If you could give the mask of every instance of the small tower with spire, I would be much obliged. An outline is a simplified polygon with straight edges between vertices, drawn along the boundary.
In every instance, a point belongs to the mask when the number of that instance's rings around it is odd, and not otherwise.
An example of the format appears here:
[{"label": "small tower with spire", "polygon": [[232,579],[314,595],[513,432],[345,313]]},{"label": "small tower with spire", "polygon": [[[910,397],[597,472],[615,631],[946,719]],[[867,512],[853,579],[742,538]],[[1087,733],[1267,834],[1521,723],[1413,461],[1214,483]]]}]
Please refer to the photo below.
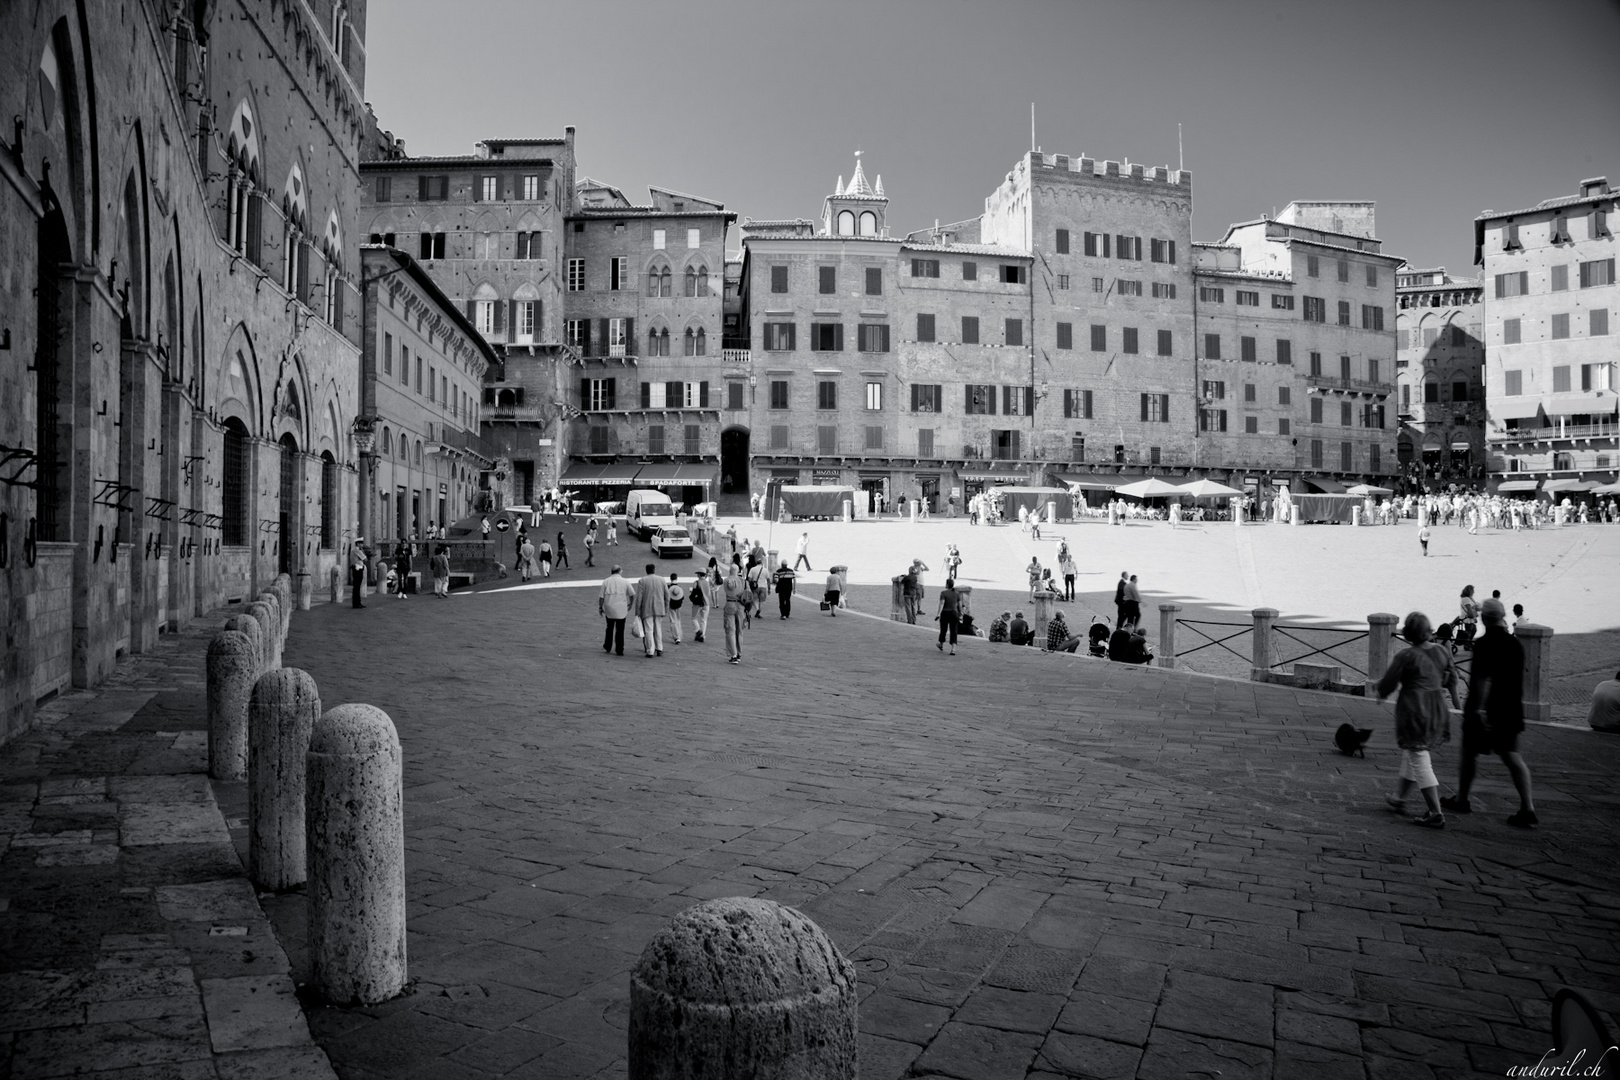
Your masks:
[{"label": "small tower with spire", "polygon": [[844,184],[842,176],[838,177],[833,194],[826,197],[821,230],[824,235],[881,237],[887,235],[886,220],[887,198],[884,193],[881,175],[877,177],[875,185],[869,183],[865,176],[860,151],[855,151],[856,165],[848,185]]}]

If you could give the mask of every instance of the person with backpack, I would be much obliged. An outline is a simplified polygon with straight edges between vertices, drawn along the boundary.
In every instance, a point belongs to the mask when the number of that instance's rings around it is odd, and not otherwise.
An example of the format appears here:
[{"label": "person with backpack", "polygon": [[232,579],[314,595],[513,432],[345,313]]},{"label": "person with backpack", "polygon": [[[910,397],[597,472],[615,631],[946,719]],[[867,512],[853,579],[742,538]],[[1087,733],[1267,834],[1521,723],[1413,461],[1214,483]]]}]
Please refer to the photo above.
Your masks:
[{"label": "person with backpack", "polygon": [[750,557],[750,563],[745,574],[745,582],[750,594],[750,602],[746,607],[746,624],[751,627],[751,615],[753,610],[762,608],[766,594],[765,575],[765,567],[763,562],[754,562]]},{"label": "person with backpack", "polygon": [[715,566],[715,560],[711,558],[709,569],[696,575],[688,593],[692,608],[692,614],[694,625],[694,642],[699,643],[705,642],[709,614],[715,604],[717,587],[719,583]]},{"label": "person with backpack", "polygon": [[1395,813],[1404,814],[1404,802],[1414,787],[1418,788],[1427,806],[1427,813],[1413,820],[1416,824],[1439,829],[1446,825],[1437,782],[1429,753],[1450,739],[1450,711],[1457,706],[1456,674],[1450,650],[1434,642],[1431,621],[1421,611],[1408,614],[1401,635],[1410,645],[1395,656],[1376,686],[1380,699],[1398,692],[1395,710],[1396,741],[1402,752],[1397,791],[1386,796],[1386,803]]},{"label": "person with backpack", "polygon": [[676,573],[672,572],[669,577],[668,594],[668,599],[670,634],[674,644],[682,644],[682,617],[680,613],[687,595],[685,589],[678,584],[678,578]]}]

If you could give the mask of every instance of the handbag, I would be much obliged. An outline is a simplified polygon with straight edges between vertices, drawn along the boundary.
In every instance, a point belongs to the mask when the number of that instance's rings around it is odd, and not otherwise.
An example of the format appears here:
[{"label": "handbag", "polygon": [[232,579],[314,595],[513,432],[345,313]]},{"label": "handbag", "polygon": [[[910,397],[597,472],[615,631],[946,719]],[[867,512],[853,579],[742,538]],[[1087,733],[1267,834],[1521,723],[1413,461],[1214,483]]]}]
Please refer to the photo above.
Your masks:
[{"label": "handbag", "polygon": [[819,602],[819,609],[824,612],[830,611],[832,606],[830,602],[823,600]]}]

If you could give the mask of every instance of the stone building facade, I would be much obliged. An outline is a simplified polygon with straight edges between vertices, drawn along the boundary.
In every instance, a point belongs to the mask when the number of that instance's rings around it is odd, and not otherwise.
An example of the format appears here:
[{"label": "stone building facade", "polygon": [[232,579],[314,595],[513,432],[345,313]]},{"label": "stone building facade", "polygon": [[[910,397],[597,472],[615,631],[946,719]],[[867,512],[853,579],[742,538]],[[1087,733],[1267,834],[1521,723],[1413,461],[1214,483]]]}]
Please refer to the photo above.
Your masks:
[{"label": "stone building facade", "polygon": [[1616,283],[1615,192],[1603,177],[1583,181],[1575,196],[1548,199],[1528,209],[1502,213],[1487,211],[1475,220],[1476,261],[1482,268],[1486,361],[1485,372],[1489,469],[1503,490],[1555,494],[1580,492],[1615,481],[1620,445],[1617,441],[1616,320],[1620,315],[1620,284]]},{"label": "stone building facade", "polygon": [[1403,476],[1414,483],[1476,483],[1485,475],[1485,416],[1482,284],[1478,281],[1454,281],[1442,268],[1418,269],[1403,267],[1397,272],[1397,379],[1400,422],[1398,454]]},{"label": "stone building facade", "polygon": [[6,641],[0,666],[0,742],[30,725],[36,700],[68,687],[96,685],[122,653],[148,650],[160,633],[230,600],[249,597],[282,570],[324,581],[353,530],[355,447],[348,422],[358,407],[358,264],[354,245],[364,73],[365,0],[223,0],[172,5],[140,0],[120,5],[47,1],[0,6],[0,100],[18,123],[0,154],[0,396],[0,599]]},{"label": "stone building facade", "polygon": [[397,247],[367,244],[360,249],[364,273],[361,408],[356,428],[365,430],[372,447],[360,460],[360,531],[373,543],[419,541],[474,513],[481,474],[495,465],[479,433],[485,376],[497,364],[494,350],[413,256]]}]

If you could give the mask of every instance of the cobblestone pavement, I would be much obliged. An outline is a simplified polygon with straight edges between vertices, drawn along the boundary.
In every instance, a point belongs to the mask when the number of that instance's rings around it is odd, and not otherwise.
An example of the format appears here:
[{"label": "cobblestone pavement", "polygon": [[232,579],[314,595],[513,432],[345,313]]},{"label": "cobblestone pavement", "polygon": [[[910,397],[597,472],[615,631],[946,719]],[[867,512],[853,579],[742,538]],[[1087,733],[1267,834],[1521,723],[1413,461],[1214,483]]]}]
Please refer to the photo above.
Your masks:
[{"label": "cobblestone pavement", "polygon": [[245,784],[212,785],[208,778],[203,668],[208,637],[219,627],[223,612],[161,641],[152,653],[121,661],[110,679],[94,691],[71,691],[39,707],[37,728],[0,750],[0,1078],[91,1076],[120,1080],[251,1080],[332,1078],[334,1072],[303,1019],[285,956],[243,870]]},{"label": "cobblestone pavement", "polygon": [[[1620,815],[1613,781],[1620,741],[1593,733],[1537,726],[1524,737],[1544,826],[1527,834],[1504,825],[1513,797],[1499,764],[1484,763],[1479,812],[1431,833],[1382,808],[1397,765],[1388,711],[1366,701],[964,642],[958,657],[941,656],[927,631],[871,618],[826,618],[802,597],[791,620],[756,619],[741,668],[725,665],[721,643],[667,645],[663,658],[604,656],[590,589],[548,588],[373,601],[365,612],[332,606],[296,615],[285,661],[315,674],[325,703],[369,701],[394,717],[405,752],[411,992],[369,1009],[310,1008],[310,1025],[342,1078],[623,1076],[629,972],[646,941],[678,910],[711,896],[760,895],[800,907],[830,934],[861,971],[862,1077],[1498,1077],[1550,1048],[1548,997],[1561,984],[1582,987],[1610,1014],[1620,1010]],[[302,900],[293,896],[267,902],[296,976],[302,967]],[[1335,756],[1329,736],[1344,719],[1377,729],[1366,760]],[[1457,760],[1451,747],[1436,762],[1449,791]]]}]

